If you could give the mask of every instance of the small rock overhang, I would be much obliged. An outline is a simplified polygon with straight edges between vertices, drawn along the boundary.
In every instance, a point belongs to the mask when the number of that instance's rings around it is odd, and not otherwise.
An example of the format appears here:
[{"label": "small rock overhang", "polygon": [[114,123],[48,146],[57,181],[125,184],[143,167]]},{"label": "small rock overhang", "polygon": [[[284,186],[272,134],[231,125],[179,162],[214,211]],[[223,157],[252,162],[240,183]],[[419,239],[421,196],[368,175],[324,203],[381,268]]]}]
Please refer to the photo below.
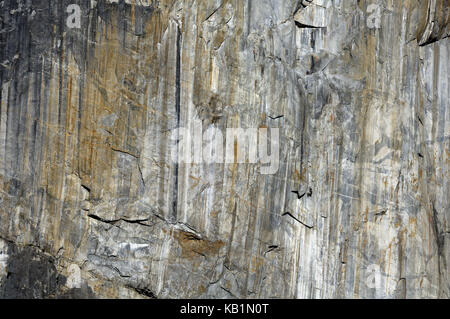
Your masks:
[{"label": "small rock overhang", "polygon": [[417,33],[417,41],[420,46],[424,46],[448,37],[450,36],[450,0],[428,0],[420,7],[420,18]]}]

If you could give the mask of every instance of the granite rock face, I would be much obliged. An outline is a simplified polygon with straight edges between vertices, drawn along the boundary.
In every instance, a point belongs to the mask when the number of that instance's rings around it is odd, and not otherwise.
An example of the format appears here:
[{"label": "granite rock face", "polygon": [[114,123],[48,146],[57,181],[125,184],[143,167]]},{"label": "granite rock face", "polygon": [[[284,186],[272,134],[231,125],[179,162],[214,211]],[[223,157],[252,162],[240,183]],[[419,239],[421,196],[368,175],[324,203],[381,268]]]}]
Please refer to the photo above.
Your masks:
[{"label": "granite rock face", "polygon": [[[110,0],[1,0],[0,13],[0,298],[450,298],[449,154],[450,118],[449,97],[450,85],[449,0],[437,0]],[[171,158],[182,137],[173,138],[174,129],[181,127],[193,132],[197,124],[225,132],[226,128],[279,128],[279,164],[274,174],[262,174],[262,163],[243,163],[175,163]],[[239,146],[234,140],[235,156]]]}]

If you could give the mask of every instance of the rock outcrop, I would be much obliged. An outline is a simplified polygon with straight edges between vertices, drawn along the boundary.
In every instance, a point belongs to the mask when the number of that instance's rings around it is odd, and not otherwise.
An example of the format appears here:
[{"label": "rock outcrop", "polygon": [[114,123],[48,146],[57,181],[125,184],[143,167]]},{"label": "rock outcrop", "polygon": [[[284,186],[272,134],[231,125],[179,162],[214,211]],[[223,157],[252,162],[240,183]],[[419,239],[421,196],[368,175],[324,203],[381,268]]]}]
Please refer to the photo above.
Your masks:
[{"label": "rock outcrop", "polygon": [[[9,298],[450,298],[449,151],[450,121],[449,94],[450,79],[449,0],[346,0],[97,0],[1,0],[0,13],[0,297]],[[244,159],[244,163],[180,163],[170,160],[182,137],[172,135],[180,126],[193,133],[200,122],[203,132],[211,128],[224,132],[228,128],[279,128],[279,162],[274,174],[262,174],[263,164]],[[239,143],[234,140],[234,152],[237,157]]]}]

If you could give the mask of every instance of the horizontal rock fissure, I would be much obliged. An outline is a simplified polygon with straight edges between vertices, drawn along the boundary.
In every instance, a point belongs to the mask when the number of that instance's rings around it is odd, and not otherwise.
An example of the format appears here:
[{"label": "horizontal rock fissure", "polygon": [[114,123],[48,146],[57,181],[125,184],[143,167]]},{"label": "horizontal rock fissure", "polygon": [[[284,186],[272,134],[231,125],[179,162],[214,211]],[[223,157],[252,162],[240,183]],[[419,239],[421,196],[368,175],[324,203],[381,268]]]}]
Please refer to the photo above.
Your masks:
[{"label": "horizontal rock fissure", "polygon": [[282,215],[283,216],[288,216],[296,221],[302,225],[309,229],[313,229],[315,227],[313,226],[308,225],[301,221],[290,213],[288,212],[287,212]]}]

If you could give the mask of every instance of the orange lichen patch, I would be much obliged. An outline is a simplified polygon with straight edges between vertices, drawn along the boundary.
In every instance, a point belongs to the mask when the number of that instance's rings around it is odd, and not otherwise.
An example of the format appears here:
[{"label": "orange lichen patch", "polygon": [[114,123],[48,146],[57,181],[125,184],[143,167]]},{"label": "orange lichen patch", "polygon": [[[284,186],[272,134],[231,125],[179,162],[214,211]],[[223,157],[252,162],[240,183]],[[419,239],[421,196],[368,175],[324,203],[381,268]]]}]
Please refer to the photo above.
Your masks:
[{"label": "orange lichen patch", "polygon": [[369,219],[368,216],[369,218],[369,208],[370,207],[366,206],[365,215],[365,223],[367,223]]},{"label": "orange lichen patch", "polygon": [[303,168],[303,169],[300,176],[300,179],[303,183],[306,179],[306,173],[307,169],[305,168]]},{"label": "orange lichen patch", "polygon": [[409,225],[411,225],[411,227],[408,227],[409,235],[410,237],[414,237],[416,236],[417,226],[417,218],[413,217],[410,217],[409,220]]},{"label": "orange lichen patch", "polygon": [[196,181],[195,182],[190,188],[194,188],[200,183],[201,179],[191,175],[188,177],[192,179]]},{"label": "orange lichen patch", "polygon": [[219,30],[216,35],[213,41],[213,48],[216,49],[220,48],[220,47],[225,40],[226,32],[223,30]]},{"label": "orange lichen patch", "polygon": [[213,242],[199,238],[195,234],[179,230],[173,233],[173,238],[177,240],[178,243],[182,249],[181,257],[186,258],[197,258],[202,256],[205,257],[218,254],[220,250],[225,244],[223,241],[215,241]]},{"label": "orange lichen patch", "polygon": [[296,167],[294,169],[291,176],[292,176],[293,181],[299,181],[304,182],[305,180],[306,172],[306,168],[303,169],[301,174]]},{"label": "orange lichen patch", "polygon": [[364,237],[362,245],[363,251],[364,249],[367,245],[368,241],[368,238],[366,237]]},{"label": "orange lichen patch", "polygon": [[264,258],[257,256],[252,256],[251,261],[251,266],[250,268],[251,272],[255,272],[264,265]]},{"label": "orange lichen patch", "polygon": [[384,183],[385,188],[388,188],[388,178],[387,177],[383,177],[382,179],[383,185]]},{"label": "orange lichen patch", "polygon": [[93,281],[88,284],[96,295],[106,295],[110,297],[111,298],[118,298],[118,293],[117,288],[112,285],[102,283],[101,281]]},{"label": "orange lichen patch", "polygon": [[301,178],[301,176],[298,170],[296,169],[298,168],[294,168],[294,174],[295,172],[294,180],[300,180]]},{"label": "orange lichen patch", "polygon": [[201,294],[205,293],[206,291],[206,287],[204,285],[200,285],[198,289],[198,293]]},{"label": "orange lichen patch", "polygon": [[212,217],[217,217],[220,212],[221,211],[211,211],[210,214]]},{"label": "orange lichen patch", "polygon": [[260,116],[261,121],[264,122],[266,119],[266,113],[261,113]]}]

